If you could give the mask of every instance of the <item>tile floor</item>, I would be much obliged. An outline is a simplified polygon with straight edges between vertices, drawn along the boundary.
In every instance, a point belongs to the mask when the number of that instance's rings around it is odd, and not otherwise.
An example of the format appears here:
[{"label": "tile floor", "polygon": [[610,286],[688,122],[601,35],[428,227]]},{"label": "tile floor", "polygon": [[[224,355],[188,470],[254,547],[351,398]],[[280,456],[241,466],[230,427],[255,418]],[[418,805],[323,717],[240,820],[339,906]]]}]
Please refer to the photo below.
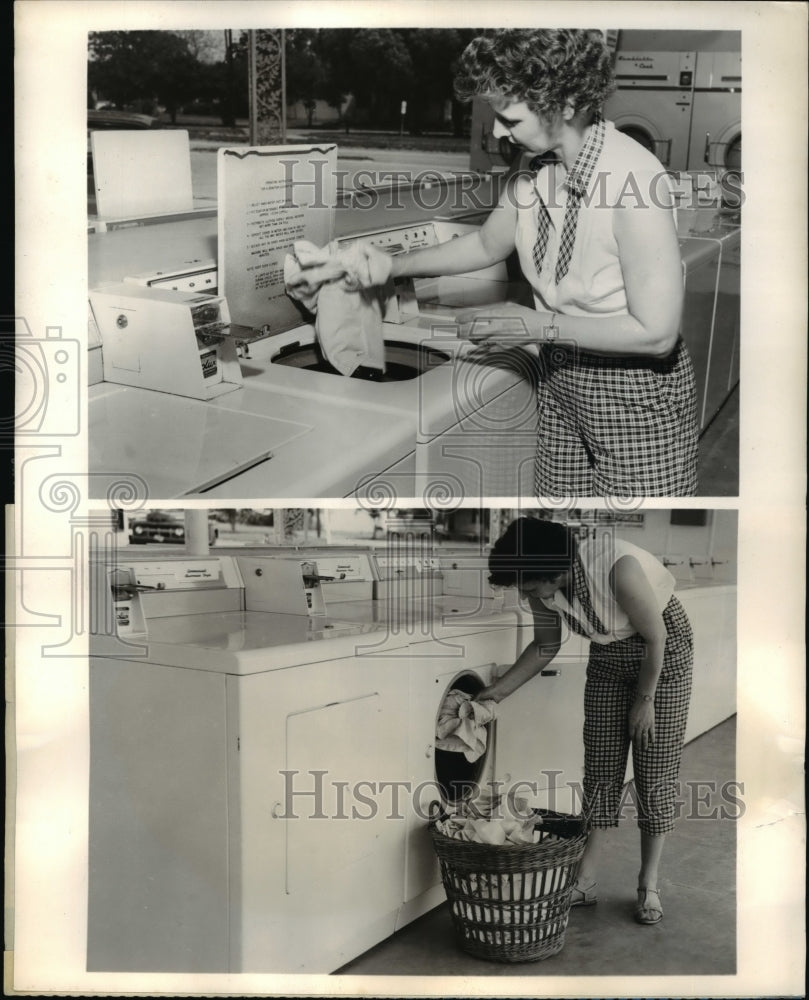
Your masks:
[{"label": "tile floor", "polygon": [[[666,844],[660,886],[665,915],[659,926],[638,926],[632,919],[638,861],[638,831],[628,816],[612,835],[611,862],[600,879],[598,905],[572,909],[562,952],[541,962],[504,964],[479,960],[461,951],[456,944],[447,905],[441,905],[341,969],[335,974],[364,976],[381,975],[452,976],[723,975],[736,972],[736,831],[733,819],[689,818],[687,807]],[[682,801],[687,804],[691,795],[689,782],[734,780],[735,776],[735,718],[730,719],[685,746],[681,771]],[[696,810],[703,816],[714,803],[706,800]]]}]

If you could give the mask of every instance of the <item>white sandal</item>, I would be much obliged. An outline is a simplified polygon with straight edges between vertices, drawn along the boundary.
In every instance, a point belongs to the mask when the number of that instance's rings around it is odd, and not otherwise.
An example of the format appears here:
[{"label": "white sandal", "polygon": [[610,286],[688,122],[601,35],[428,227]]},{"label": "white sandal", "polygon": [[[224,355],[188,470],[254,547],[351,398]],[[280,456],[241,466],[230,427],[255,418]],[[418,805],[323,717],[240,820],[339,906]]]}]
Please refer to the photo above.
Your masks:
[{"label": "white sandal", "polygon": [[638,923],[648,925],[658,923],[662,919],[663,913],[659,890],[651,888],[643,888],[639,887],[637,890],[637,903],[635,909],[635,919]]},{"label": "white sandal", "polygon": [[595,892],[598,882],[594,881],[586,887],[580,887],[576,881],[571,890],[571,907],[580,906],[589,906],[597,903],[598,898]]}]

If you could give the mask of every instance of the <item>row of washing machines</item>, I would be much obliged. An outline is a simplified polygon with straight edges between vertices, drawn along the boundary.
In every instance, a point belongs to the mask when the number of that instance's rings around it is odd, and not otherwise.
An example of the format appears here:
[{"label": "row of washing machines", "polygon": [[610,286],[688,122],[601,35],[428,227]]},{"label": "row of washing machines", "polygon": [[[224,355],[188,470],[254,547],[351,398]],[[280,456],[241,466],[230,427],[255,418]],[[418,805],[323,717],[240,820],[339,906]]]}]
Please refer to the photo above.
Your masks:
[{"label": "row of washing machines", "polygon": [[[381,548],[220,549],[200,555],[103,550],[90,566],[95,625],[89,659],[90,740],[87,965],[89,972],[329,974],[436,906],[446,898],[427,825],[433,805],[451,809],[489,783],[529,804],[574,813],[581,809],[583,698],[587,642],[569,633],[553,661],[518,694],[498,704],[484,752],[475,758],[437,746],[436,720],[450,690],[474,695],[508,668],[533,637],[533,617],[514,592],[489,588],[485,548],[471,545],[436,548],[418,532],[403,531]],[[706,731],[735,712],[735,586],[718,582],[679,593],[695,630],[695,683],[687,740]]]},{"label": "row of washing machines", "polygon": [[[671,171],[715,171],[720,178],[729,171],[738,172],[742,166],[742,136],[741,103],[742,81],[741,52],[617,51],[615,58],[616,90],[605,105],[605,117],[656,155],[663,165]],[[471,168],[480,171],[502,168],[510,156],[507,144],[504,149],[492,133],[493,117],[485,102],[476,102],[473,109]]]},{"label": "row of washing machines", "polygon": [[[100,618],[108,623],[93,639],[90,662],[90,786],[88,936],[88,971],[329,973],[442,901],[444,893],[426,822],[432,802],[452,806],[472,788],[495,777],[495,732],[491,731],[486,754],[475,760],[436,747],[436,720],[447,693],[454,688],[473,695],[511,664],[530,636],[530,618],[488,587],[483,556],[445,564],[413,537],[383,552],[316,550],[272,557],[248,554],[135,558],[108,553],[91,574]],[[555,708],[549,690],[549,729],[541,735],[566,751],[526,772],[525,728],[498,713],[496,753],[499,780],[534,784],[541,801],[548,781],[580,779],[580,721]],[[584,657],[574,641],[566,655]]]}]

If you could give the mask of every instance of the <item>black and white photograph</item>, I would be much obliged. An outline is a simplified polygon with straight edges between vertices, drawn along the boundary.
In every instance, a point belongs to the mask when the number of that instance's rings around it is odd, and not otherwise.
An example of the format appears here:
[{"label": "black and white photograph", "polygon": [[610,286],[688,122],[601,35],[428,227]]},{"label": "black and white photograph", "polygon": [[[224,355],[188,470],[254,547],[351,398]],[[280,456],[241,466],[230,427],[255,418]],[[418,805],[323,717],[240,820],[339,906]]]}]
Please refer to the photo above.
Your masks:
[{"label": "black and white photograph", "polygon": [[740,259],[744,193],[742,151],[743,70],[740,31],[513,29],[335,29],[91,32],[88,39],[88,260],[90,347],[87,357],[89,468],[101,497],[111,474],[127,471],[146,482],[150,497],[361,497],[385,490],[405,498],[444,488],[460,496],[737,496],[739,471]]},{"label": "black and white photograph", "polygon": [[90,751],[87,964],[89,972],[260,973],[413,976],[729,975],[736,972],[736,825],[746,806],[735,763],[737,511],[733,510],[568,511],[564,515],[504,509],[391,509],[376,518],[358,509],[196,510],[117,517],[90,573],[96,604],[112,627],[91,639],[89,671]]},{"label": "black and white photograph", "polygon": [[14,7],[15,311],[8,324],[15,391],[13,502],[7,504],[6,981],[10,995],[481,996],[802,996],[805,975],[805,659],[807,7],[797,2],[621,2],[281,0],[129,3],[17,0]]}]

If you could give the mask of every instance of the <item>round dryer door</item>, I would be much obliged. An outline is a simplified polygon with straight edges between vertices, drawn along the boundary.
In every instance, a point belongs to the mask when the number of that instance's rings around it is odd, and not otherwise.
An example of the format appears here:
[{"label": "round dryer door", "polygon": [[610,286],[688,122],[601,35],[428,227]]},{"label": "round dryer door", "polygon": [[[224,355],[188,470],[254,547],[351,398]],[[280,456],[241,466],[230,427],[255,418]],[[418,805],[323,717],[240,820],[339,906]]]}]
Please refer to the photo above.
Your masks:
[{"label": "round dryer door", "polygon": [[637,142],[650,152],[655,153],[655,140],[647,129],[635,123],[620,127],[617,130],[628,136]]},{"label": "round dryer door", "polygon": [[724,130],[715,142],[706,137],[706,159],[710,167],[716,171],[723,205],[736,208],[741,206],[742,172],[742,137],[740,124],[736,124]]},{"label": "round dryer door", "polygon": [[741,125],[737,123],[726,128],[717,134],[706,133],[705,140],[704,160],[706,165],[721,170],[730,170],[738,172],[742,170],[742,140]]},{"label": "round dryer door", "polygon": [[621,114],[616,114],[613,119],[616,130],[634,140],[659,159],[664,166],[669,166],[672,153],[672,138],[664,136],[651,120],[636,112]]},{"label": "round dryer door", "polygon": [[742,167],[742,137],[740,133],[735,137],[726,145],[724,153],[724,165],[728,170],[741,171]]},{"label": "round dryer door", "polygon": [[[493,722],[487,726],[488,731],[487,746],[485,753],[475,761],[470,762],[463,752],[435,748],[435,781],[441,795],[442,805],[455,805],[472,796],[486,779],[487,767],[492,750],[493,736]],[[439,708],[450,691],[457,690],[473,696],[484,688],[485,684],[477,674],[467,672],[456,677],[443,693]]]}]

